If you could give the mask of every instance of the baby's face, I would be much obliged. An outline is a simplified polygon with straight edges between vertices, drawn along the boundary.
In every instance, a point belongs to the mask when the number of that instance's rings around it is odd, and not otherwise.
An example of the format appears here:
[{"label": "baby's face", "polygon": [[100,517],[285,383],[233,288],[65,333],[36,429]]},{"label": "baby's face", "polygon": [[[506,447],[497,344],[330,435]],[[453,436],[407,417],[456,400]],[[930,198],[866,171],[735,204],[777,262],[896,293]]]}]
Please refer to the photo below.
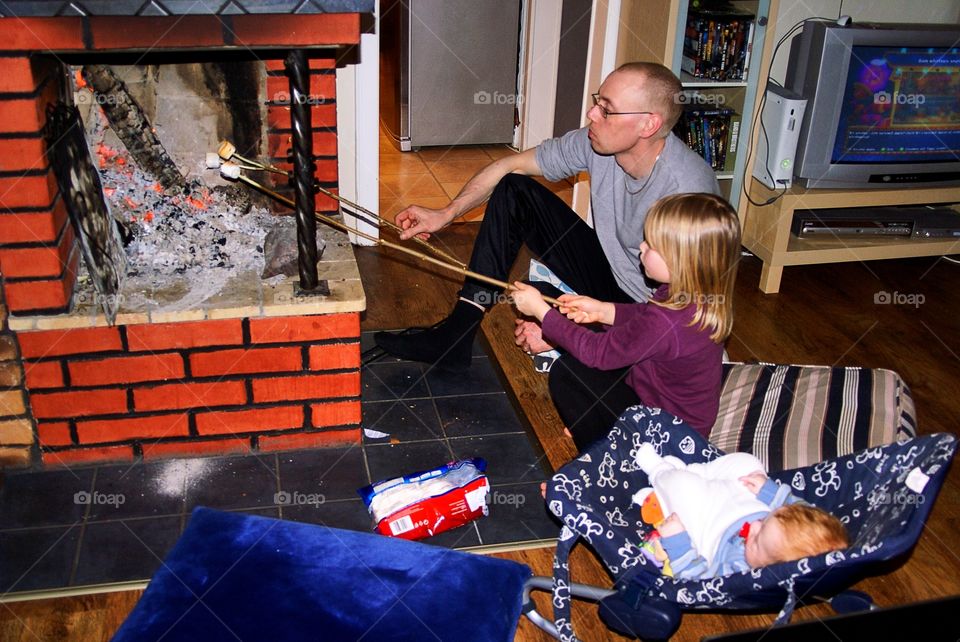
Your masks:
[{"label": "baby's face", "polygon": [[782,552],[786,549],[787,537],[779,520],[767,516],[765,519],[751,522],[745,546],[745,559],[752,568],[760,568],[782,560]]}]

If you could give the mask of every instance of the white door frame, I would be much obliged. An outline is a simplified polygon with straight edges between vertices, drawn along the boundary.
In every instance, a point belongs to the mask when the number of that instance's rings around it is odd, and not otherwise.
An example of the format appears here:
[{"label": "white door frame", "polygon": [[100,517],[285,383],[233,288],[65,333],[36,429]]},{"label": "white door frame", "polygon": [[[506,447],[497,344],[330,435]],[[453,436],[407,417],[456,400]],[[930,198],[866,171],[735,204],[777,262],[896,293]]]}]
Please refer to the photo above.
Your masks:
[{"label": "white door frame", "polygon": [[[375,4],[375,28],[373,33],[362,33],[359,48],[359,63],[338,68],[336,74],[337,100],[338,163],[339,195],[375,212],[379,212],[379,24],[380,4],[378,0]],[[344,212],[344,223],[379,239],[379,227],[368,222],[360,220]],[[358,245],[374,245],[374,242],[351,233],[349,237],[352,243]]]}]

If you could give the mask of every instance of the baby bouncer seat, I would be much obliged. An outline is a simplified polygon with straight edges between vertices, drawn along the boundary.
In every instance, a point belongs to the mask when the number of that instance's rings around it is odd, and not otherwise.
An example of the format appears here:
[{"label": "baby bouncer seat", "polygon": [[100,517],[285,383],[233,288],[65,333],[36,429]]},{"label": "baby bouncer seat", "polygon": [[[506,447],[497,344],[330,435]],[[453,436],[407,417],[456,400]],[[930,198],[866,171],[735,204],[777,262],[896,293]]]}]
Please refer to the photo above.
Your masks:
[{"label": "baby bouncer seat", "polygon": [[[661,455],[673,455],[688,463],[708,461],[725,454],[676,417],[660,409],[638,406],[625,410],[606,438],[596,442],[575,460],[562,467],[548,483],[546,498],[549,510],[562,520],[552,578],[530,578],[526,588],[524,612],[533,622],[561,641],[576,640],[570,621],[570,598],[577,597],[600,602],[599,614],[608,627],[620,633],[647,639],[668,639],[679,626],[683,610],[714,609],[780,611],[775,624],[787,622],[800,601],[829,601],[838,612],[870,608],[869,596],[846,589],[864,577],[887,570],[884,563],[911,550],[919,537],[956,449],[956,436],[947,433],[903,438],[898,442],[868,448],[803,467],[768,473],[775,482],[789,485],[793,494],[836,515],[846,526],[852,543],[848,549],[707,580],[683,580],[667,577],[642,553],[639,546],[650,527],[641,522],[639,508],[630,502],[634,492],[649,485],[646,476],[633,461],[641,443],[650,442]],[[567,560],[573,545],[582,539],[599,557],[616,582],[611,590],[571,583]],[[554,622],[542,617],[529,597],[531,590],[553,590]]]}]

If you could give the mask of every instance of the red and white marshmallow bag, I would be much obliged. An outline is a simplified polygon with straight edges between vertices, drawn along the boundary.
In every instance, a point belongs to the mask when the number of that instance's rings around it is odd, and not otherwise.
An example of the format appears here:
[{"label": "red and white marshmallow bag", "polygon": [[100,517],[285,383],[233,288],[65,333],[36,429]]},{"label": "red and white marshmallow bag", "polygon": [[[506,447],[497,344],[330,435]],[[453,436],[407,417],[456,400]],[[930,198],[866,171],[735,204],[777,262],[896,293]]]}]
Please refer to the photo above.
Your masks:
[{"label": "red and white marshmallow bag", "polygon": [[449,463],[434,469],[381,481],[358,490],[373,519],[375,531],[384,535],[413,540],[425,538],[463,525],[488,514],[487,502],[490,486],[485,474],[486,462],[481,458],[472,458]]}]

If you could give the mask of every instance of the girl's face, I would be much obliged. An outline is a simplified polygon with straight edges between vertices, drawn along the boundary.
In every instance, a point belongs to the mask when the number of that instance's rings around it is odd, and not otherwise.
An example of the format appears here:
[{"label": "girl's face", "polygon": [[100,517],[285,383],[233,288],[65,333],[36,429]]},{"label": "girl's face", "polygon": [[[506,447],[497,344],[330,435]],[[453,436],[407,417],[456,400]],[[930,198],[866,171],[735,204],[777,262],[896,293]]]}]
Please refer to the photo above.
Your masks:
[{"label": "girl's face", "polygon": [[665,261],[660,253],[648,245],[646,241],[642,241],[639,248],[640,254],[640,262],[644,269],[646,275],[650,278],[661,283],[669,283],[671,279],[670,274]]}]

